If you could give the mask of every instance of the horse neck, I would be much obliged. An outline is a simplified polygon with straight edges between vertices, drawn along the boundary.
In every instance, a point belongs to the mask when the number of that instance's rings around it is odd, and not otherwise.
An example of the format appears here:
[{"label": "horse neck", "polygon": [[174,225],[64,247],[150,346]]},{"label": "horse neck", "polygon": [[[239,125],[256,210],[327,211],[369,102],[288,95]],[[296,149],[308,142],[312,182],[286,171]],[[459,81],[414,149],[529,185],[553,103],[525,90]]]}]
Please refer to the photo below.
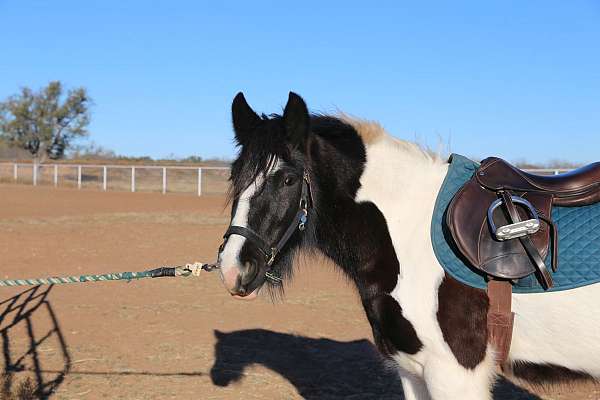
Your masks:
[{"label": "horse neck", "polygon": [[367,146],[367,162],[365,170],[361,177],[361,187],[355,199],[359,202],[373,202],[384,215],[395,242],[408,244],[415,233],[425,231],[429,234],[432,213],[439,190],[448,170],[448,164],[436,156],[431,156],[415,144],[397,139],[390,136],[385,136],[378,141]]},{"label": "horse neck", "polygon": [[[362,295],[364,287],[363,282],[372,278],[369,274],[378,273],[378,263],[385,263],[387,270],[393,269],[396,277],[399,272],[398,260],[417,252],[412,243],[419,237],[419,246],[427,245],[431,216],[437,193],[447,171],[447,164],[431,158],[415,145],[386,136],[366,146],[367,161],[357,175],[359,190],[352,195],[338,188],[320,187],[316,233],[316,243],[320,250],[335,261],[356,283]],[[323,168],[321,172],[335,175],[336,171],[327,171]],[[374,285],[378,290],[386,285]],[[390,278],[388,274],[382,279]]]}]

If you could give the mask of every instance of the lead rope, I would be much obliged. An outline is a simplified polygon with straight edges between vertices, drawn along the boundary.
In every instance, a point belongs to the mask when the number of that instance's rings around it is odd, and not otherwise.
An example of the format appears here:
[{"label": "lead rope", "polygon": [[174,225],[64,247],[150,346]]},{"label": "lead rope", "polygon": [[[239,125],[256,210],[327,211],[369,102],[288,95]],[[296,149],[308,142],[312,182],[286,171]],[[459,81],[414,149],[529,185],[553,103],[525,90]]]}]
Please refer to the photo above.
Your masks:
[{"label": "lead rope", "polygon": [[218,268],[215,264],[209,264],[197,262],[183,266],[163,266],[158,268],[137,272],[124,272],[101,274],[91,274],[76,276],[54,277],[31,279],[25,279],[9,280],[11,279],[0,280],[0,287],[29,286],[63,284],[79,283],[109,281],[122,280],[130,281],[148,278],[171,277],[180,277],[199,276],[202,271],[210,272]]}]

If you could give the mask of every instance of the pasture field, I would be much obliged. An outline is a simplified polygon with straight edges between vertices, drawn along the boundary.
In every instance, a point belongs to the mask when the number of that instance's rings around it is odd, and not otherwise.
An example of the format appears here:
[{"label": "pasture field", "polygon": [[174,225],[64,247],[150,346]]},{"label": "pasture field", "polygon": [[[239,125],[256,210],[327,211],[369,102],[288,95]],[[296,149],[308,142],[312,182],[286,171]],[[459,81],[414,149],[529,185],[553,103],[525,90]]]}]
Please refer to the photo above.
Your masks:
[{"label": "pasture field", "polygon": [[[0,288],[0,339],[3,355],[0,364],[5,377],[0,383],[0,398],[8,398],[29,378],[37,398],[72,399],[402,399],[400,383],[382,365],[372,344],[371,332],[357,295],[340,273],[323,260],[312,260],[301,266],[283,301],[273,302],[264,294],[255,302],[234,301],[224,290],[216,273],[204,273],[201,277],[150,279],[128,283],[114,282],[31,288]],[[212,261],[229,219],[222,195],[198,197],[178,194],[103,192],[49,187],[0,184],[0,276],[4,279],[136,270],[195,261]],[[565,387],[546,392],[523,389],[505,381],[496,391],[495,399],[600,399],[600,388],[591,386]]]}]

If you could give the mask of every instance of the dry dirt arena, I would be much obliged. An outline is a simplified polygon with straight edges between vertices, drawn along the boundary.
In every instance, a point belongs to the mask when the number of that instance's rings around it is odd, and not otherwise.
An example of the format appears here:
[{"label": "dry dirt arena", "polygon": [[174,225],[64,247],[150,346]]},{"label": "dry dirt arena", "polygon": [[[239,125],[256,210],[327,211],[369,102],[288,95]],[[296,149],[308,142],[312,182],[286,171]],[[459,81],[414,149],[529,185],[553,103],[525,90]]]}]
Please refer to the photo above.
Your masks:
[{"label": "dry dirt arena", "polygon": [[[301,267],[283,302],[273,304],[268,297],[252,302],[235,301],[224,291],[217,275],[209,272],[198,278],[167,278],[130,282],[114,282],[30,288],[0,288],[0,329],[4,378],[0,385],[0,398],[18,398],[19,391],[36,391],[34,398],[77,399],[403,399],[400,383],[381,365],[372,343],[371,333],[357,296],[338,272],[322,261]],[[0,184],[0,275],[1,279],[139,270],[166,264],[179,264],[195,260],[213,260],[228,219],[223,197],[84,191]],[[599,399],[599,387],[579,386],[545,392],[522,389],[505,381],[495,391],[495,399]]]}]

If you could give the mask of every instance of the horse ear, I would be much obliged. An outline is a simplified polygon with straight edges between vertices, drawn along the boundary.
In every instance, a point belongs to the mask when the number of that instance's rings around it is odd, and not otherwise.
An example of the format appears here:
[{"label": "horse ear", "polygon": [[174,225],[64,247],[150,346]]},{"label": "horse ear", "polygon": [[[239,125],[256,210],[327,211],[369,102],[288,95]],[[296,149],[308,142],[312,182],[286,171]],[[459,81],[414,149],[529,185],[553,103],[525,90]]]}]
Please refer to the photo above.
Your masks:
[{"label": "horse ear", "polygon": [[309,133],[309,126],[310,118],[306,104],[302,98],[294,92],[290,92],[287,104],[284,111],[283,118],[287,134],[290,141],[295,145],[303,149]]},{"label": "horse ear", "polygon": [[248,104],[242,92],[239,92],[235,97],[232,104],[232,117],[236,141],[241,145],[246,143],[249,135],[250,135],[261,120],[260,118],[252,109]]}]

